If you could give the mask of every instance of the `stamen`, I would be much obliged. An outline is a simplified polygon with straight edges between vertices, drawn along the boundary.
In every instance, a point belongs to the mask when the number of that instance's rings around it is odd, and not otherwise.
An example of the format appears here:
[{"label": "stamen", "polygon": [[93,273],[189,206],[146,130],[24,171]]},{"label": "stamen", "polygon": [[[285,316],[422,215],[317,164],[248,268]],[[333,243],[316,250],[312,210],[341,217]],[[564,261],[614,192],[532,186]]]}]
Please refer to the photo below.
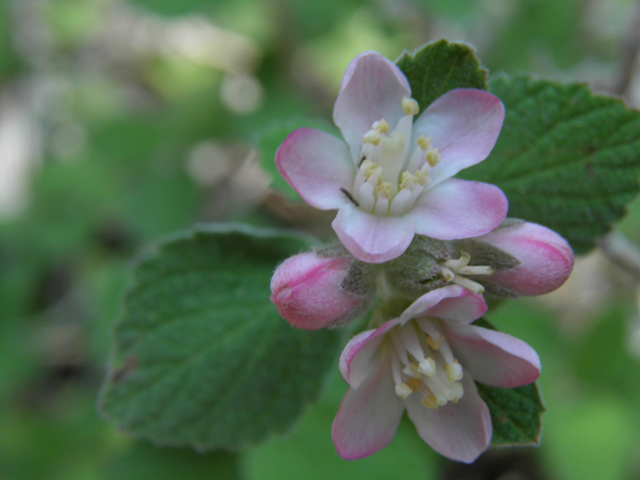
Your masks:
[{"label": "stamen", "polygon": [[438,147],[427,152],[425,156],[425,162],[429,164],[432,168],[436,166],[440,161],[441,160],[441,156],[438,151]]},{"label": "stamen", "polygon": [[374,130],[381,134],[385,134],[386,133],[390,130],[390,126],[388,122],[384,119],[380,119],[380,120],[373,123],[372,128]]},{"label": "stamen", "polygon": [[471,275],[490,275],[494,273],[494,269],[490,266],[468,266],[458,269],[458,274]]},{"label": "stamen", "polygon": [[376,192],[378,196],[378,199],[388,199],[390,198],[391,190],[391,184],[388,182],[383,182],[376,187]]},{"label": "stamen", "polygon": [[442,335],[440,331],[436,327],[432,321],[427,318],[421,318],[416,320],[418,324],[423,331],[425,333],[435,341],[441,342]]},{"label": "stamen", "polygon": [[363,139],[363,144],[365,144],[369,143],[377,146],[379,144],[382,137],[379,131],[375,130],[369,130],[364,134]]},{"label": "stamen", "polygon": [[395,392],[398,397],[402,399],[406,399],[413,391],[406,383],[400,383],[395,385]]},{"label": "stamen", "polygon": [[401,177],[401,181],[399,185],[400,189],[411,189],[415,186],[416,182],[416,177],[412,174],[406,171],[404,172],[403,172]]},{"label": "stamen", "polygon": [[409,362],[405,368],[401,371],[410,377],[417,379],[418,379],[422,376],[421,375],[418,369],[418,366],[413,363],[414,362]]},{"label": "stamen", "polygon": [[430,178],[427,172],[420,170],[415,173],[415,177],[418,183],[422,186],[423,186],[430,182]]},{"label": "stamen", "polygon": [[426,338],[426,342],[429,346],[429,347],[435,351],[439,350],[441,344],[444,337],[440,336],[438,340],[434,340],[429,334]]},{"label": "stamen", "polygon": [[406,381],[406,385],[413,391],[411,392],[417,392],[422,386],[422,384],[420,380],[415,378],[411,378]]},{"label": "stamen", "polygon": [[412,98],[408,98],[406,97],[402,99],[402,107],[405,114],[406,115],[417,115],[419,111],[419,106],[416,100]]},{"label": "stamen", "polygon": [[456,359],[454,362],[445,364],[444,369],[446,371],[448,380],[452,382],[461,380],[463,376],[463,371],[461,366]]},{"label": "stamen", "polygon": [[405,349],[399,336],[396,328],[393,328],[389,333],[393,344],[400,360],[404,365],[408,365],[410,363]]},{"label": "stamen", "polygon": [[469,253],[465,252],[461,252],[461,257],[457,260],[453,259],[449,259],[441,264],[451,269],[456,270],[467,266],[471,258]]},{"label": "stamen", "polygon": [[440,266],[441,274],[442,272],[445,281],[448,282],[453,281],[455,277],[455,275],[449,268],[442,266]]},{"label": "stamen", "polygon": [[474,281],[464,277],[461,275],[489,275],[493,273],[493,268],[490,266],[469,266],[470,256],[467,252],[461,252],[461,256],[458,260],[452,259],[448,259],[440,264],[441,272],[444,277],[445,281],[454,283],[481,295],[484,291],[484,287],[480,284]]},{"label": "stamen", "polygon": [[424,135],[420,135],[416,141],[416,142],[420,148],[424,151],[426,151],[430,149],[432,140]]},{"label": "stamen", "polygon": [[471,280],[461,276],[455,275],[451,282],[455,284],[459,285],[472,291],[477,294],[482,294],[484,291],[484,287],[480,284]]},{"label": "stamen", "polygon": [[432,358],[428,357],[421,361],[418,368],[418,371],[423,374],[430,378],[435,376],[437,372],[436,371],[436,366],[435,362]]},{"label": "stamen", "polygon": [[400,337],[404,346],[409,353],[419,362],[425,359],[425,356],[413,326],[413,322],[408,322],[399,329]]},{"label": "stamen", "polygon": [[438,409],[438,404],[435,395],[431,394],[424,396],[421,401],[421,402],[426,408],[433,409]]}]

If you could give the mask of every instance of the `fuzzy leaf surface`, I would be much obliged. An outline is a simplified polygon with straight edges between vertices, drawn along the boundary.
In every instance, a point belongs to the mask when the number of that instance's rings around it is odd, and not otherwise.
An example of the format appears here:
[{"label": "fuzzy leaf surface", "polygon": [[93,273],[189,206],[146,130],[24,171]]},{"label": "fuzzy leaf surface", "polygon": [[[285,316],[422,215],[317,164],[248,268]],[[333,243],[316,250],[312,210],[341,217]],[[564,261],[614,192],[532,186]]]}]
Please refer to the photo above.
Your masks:
[{"label": "fuzzy leaf surface", "polygon": [[397,65],[407,78],[411,88],[413,98],[418,102],[421,112],[429,106],[435,100],[449,91],[458,88],[473,88],[487,90],[487,71],[480,67],[473,48],[465,44],[448,42],[447,40],[437,40],[426,45],[412,54],[406,52],[396,61]]},{"label": "fuzzy leaf surface", "polygon": [[550,81],[519,77],[511,78],[504,76],[491,82],[490,91],[501,99],[506,109],[505,121],[496,145],[488,159],[460,173],[460,177],[494,184],[501,188],[509,200],[509,216],[542,224],[554,230],[567,239],[577,254],[584,253],[593,248],[597,239],[609,231],[614,223],[626,213],[626,206],[640,191],[638,180],[640,173],[640,112],[629,109],[618,99],[594,94],[583,84],[561,84]]},{"label": "fuzzy leaf surface", "polygon": [[489,408],[493,427],[492,445],[509,446],[517,446],[538,445],[542,427],[541,416],[545,409],[536,383],[531,384],[511,389],[489,386],[476,382],[479,394]]},{"label": "fuzzy leaf surface", "polygon": [[280,317],[269,299],[270,278],[277,263],[310,246],[306,239],[278,230],[219,225],[193,231],[160,244],[153,253],[136,266],[134,282],[124,300],[124,312],[115,331],[115,350],[99,402],[102,411],[118,428],[135,435],[151,439],[160,444],[189,445],[201,450],[220,448],[235,450],[263,441],[272,434],[287,431],[303,412],[305,405],[318,397],[327,371],[335,364],[340,336],[337,331],[324,330],[311,332],[294,329]]}]

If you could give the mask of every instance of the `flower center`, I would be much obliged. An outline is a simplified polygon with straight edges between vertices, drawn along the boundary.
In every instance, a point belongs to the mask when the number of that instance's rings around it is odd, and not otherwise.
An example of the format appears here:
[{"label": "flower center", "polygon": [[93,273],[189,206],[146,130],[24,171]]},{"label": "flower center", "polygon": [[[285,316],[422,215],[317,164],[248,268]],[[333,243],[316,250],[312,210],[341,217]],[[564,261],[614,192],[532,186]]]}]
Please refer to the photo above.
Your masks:
[{"label": "flower center", "polygon": [[431,149],[431,139],[421,135],[416,139],[416,145],[410,154],[410,148],[413,118],[420,111],[417,102],[410,98],[404,98],[401,103],[405,115],[398,123],[394,131],[390,132],[390,127],[387,121],[381,119],[373,123],[371,128],[363,137],[359,168],[350,196],[361,209],[369,213],[385,216],[399,216],[405,214],[412,206],[429,181],[429,171],[441,160],[437,148]]},{"label": "flower center", "polygon": [[448,342],[442,333],[437,319],[422,318],[411,320],[400,326],[393,328],[389,333],[392,345],[389,346],[390,353],[392,374],[395,384],[395,392],[402,400],[415,393],[420,394],[422,398],[421,402],[426,408],[435,409],[450,402],[457,403],[464,393],[462,385],[459,381],[463,376],[462,367],[454,357]]},{"label": "flower center", "polygon": [[478,283],[463,276],[466,275],[490,275],[494,273],[492,266],[469,266],[470,254],[466,252],[461,252],[461,257],[456,260],[450,259],[439,263],[439,267],[444,277],[445,281],[459,285],[472,291],[481,295],[484,291],[484,287]]}]

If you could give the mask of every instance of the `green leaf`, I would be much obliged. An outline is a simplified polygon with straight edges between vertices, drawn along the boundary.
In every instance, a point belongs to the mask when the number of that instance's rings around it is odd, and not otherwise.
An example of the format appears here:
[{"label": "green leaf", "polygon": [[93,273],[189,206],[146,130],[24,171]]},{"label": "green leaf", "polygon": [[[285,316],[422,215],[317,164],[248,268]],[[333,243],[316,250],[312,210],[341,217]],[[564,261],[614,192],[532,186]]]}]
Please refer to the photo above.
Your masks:
[{"label": "green leaf", "polygon": [[[537,383],[511,389],[489,386],[476,382],[480,396],[488,406],[491,414],[493,429],[492,444],[505,446],[514,445],[524,446],[529,445],[538,445],[541,431],[541,416],[545,409],[542,401]],[[498,330],[493,324],[484,318],[480,318],[473,322],[473,325],[491,330]]]},{"label": "green leaf", "polygon": [[487,71],[480,67],[479,63],[475,56],[473,48],[469,45],[457,43],[451,43],[446,40],[439,40],[428,44],[412,54],[405,53],[396,61],[397,65],[407,78],[411,87],[412,97],[418,102],[421,112],[425,109],[435,100],[449,91],[458,88],[473,88],[487,90]]},{"label": "green leaf", "polygon": [[592,93],[586,85],[578,84],[562,85],[554,82],[523,77],[500,77],[490,83],[490,90],[503,101],[506,111],[506,118],[496,146],[487,160],[459,174],[463,178],[493,183],[503,190],[509,201],[509,216],[542,224],[556,231],[568,240],[576,253],[585,253],[593,247],[597,239],[611,229],[612,225],[626,213],[625,205],[639,193],[640,155],[640,112],[628,109],[620,100]]},{"label": "green leaf", "polygon": [[134,283],[125,298],[124,312],[115,332],[115,350],[100,400],[102,411],[120,428],[132,434],[152,439],[160,444],[190,445],[200,450],[219,448],[235,450],[264,440],[275,432],[285,432],[302,413],[306,404],[318,397],[326,372],[335,364],[340,335],[336,330],[310,331],[295,330],[280,317],[268,298],[270,279],[275,265],[287,257],[309,247],[308,240],[283,231],[219,225],[200,229],[165,242],[136,267]]},{"label": "green leaf", "polygon": [[479,395],[489,407],[493,428],[492,445],[515,446],[538,445],[541,431],[541,416],[545,409],[536,383],[531,384],[511,389],[489,386],[476,382]]},{"label": "green leaf", "polygon": [[260,160],[262,168],[272,176],[272,187],[286,194],[289,198],[293,199],[300,200],[299,195],[290,187],[277,170],[275,164],[275,157],[277,150],[289,134],[300,127],[316,128],[335,135],[341,138],[340,134],[334,126],[323,120],[319,119],[312,119],[301,116],[295,116],[284,120],[276,121],[267,126],[257,137],[256,143],[260,153]]}]

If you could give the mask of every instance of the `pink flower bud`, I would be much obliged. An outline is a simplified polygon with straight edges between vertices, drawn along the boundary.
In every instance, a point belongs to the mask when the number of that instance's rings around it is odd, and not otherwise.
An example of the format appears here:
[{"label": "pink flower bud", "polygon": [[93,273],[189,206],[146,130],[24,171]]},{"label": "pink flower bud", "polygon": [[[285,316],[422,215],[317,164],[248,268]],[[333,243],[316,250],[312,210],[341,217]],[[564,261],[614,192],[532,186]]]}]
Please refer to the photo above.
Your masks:
[{"label": "pink flower bud", "polygon": [[348,319],[355,318],[354,314],[362,310],[363,304],[370,296],[349,292],[342,285],[353,263],[353,259],[348,257],[328,258],[319,257],[315,252],[306,252],[289,258],[276,269],[271,281],[271,299],[281,316],[294,326],[302,329],[313,330],[335,325]]}]

